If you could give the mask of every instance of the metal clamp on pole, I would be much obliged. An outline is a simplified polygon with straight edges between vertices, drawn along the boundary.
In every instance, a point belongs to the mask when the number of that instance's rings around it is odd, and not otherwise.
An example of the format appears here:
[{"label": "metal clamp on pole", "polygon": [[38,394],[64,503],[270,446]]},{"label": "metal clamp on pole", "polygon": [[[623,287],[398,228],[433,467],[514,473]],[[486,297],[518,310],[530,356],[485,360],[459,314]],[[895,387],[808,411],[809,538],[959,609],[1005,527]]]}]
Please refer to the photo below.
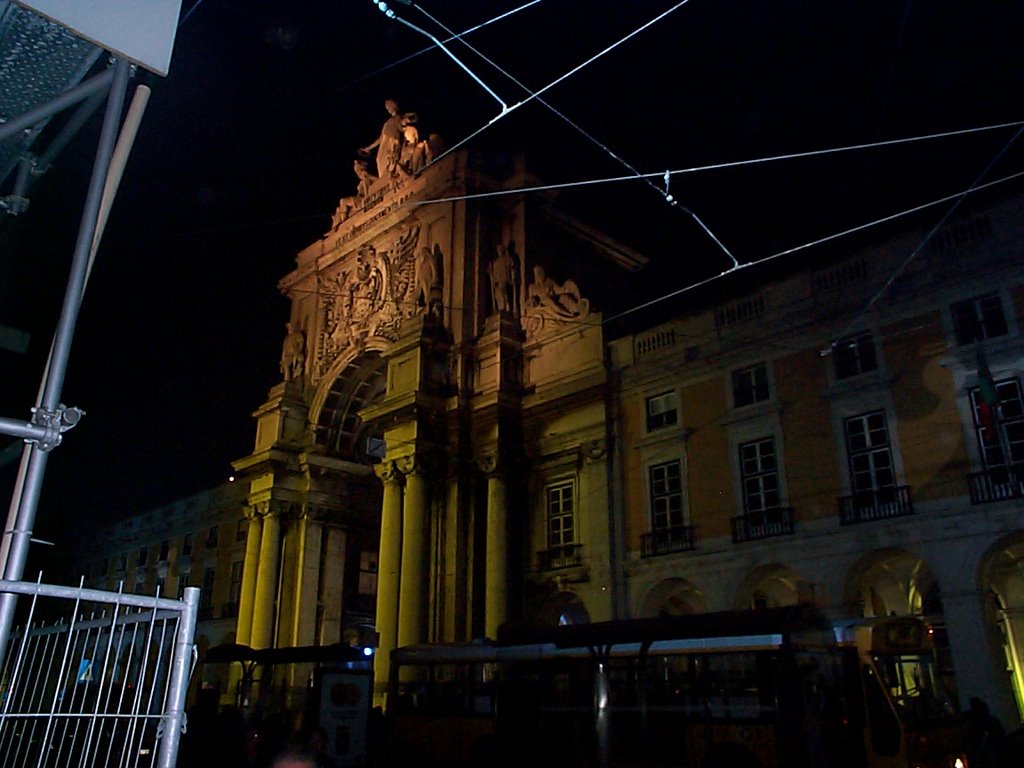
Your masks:
[{"label": "metal clamp on pole", "polygon": [[63,433],[76,426],[85,414],[81,409],[60,404],[53,410],[49,410],[42,407],[32,407],[33,416],[32,423],[44,429],[42,435],[36,438],[26,438],[26,442],[35,442],[40,451],[47,452],[60,445]]}]

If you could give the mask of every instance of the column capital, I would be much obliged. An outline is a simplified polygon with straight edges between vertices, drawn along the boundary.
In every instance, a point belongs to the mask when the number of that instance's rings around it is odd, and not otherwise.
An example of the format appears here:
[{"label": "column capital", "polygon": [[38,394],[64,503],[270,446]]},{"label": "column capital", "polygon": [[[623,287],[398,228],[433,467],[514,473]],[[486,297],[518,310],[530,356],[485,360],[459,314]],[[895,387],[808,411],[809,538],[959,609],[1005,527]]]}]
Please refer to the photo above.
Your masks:
[{"label": "column capital", "polygon": [[422,475],[434,472],[440,463],[437,457],[429,454],[419,452],[415,454],[397,459],[396,464],[403,475],[407,477],[411,475]]},{"label": "column capital", "polygon": [[498,451],[480,452],[476,457],[476,462],[478,467],[484,474],[488,476],[501,473],[502,465]]},{"label": "column capital", "polygon": [[404,474],[401,470],[397,461],[385,461],[374,466],[374,471],[383,483],[391,483],[402,484],[404,481]]}]

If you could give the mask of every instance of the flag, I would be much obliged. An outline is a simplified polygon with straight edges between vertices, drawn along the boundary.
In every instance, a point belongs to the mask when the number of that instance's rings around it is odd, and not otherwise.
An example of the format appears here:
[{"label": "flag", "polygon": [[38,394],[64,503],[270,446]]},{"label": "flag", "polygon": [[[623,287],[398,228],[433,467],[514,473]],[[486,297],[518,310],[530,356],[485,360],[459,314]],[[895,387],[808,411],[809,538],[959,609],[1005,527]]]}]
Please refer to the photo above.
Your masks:
[{"label": "flag", "polygon": [[997,409],[999,405],[999,400],[995,384],[980,343],[977,348],[977,374],[978,380],[977,403],[979,421],[984,430],[983,438],[986,443],[993,443],[998,439]]}]

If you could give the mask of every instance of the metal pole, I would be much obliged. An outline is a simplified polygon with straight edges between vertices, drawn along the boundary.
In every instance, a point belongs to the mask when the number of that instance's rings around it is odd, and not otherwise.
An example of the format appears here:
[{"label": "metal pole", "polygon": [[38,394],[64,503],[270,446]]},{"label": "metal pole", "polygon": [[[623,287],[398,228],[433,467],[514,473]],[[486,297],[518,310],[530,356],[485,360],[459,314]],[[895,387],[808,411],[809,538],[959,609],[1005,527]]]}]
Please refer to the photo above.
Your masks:
[{"label": "metal pole", "polygon": [[[85,204],[82,215],[63,306],[54,339],[51,363],[42,388],[42,395],[37,415],[55,413],[58,406],[77,317],[80,309],[90,255],[98,220],[103,189],[114,148],[125,98],[131,65],[125,58],[119,58],[116,62],[104,119]],[[14,581],[19,580],[23,574],[48,454],[33,443],[25,448],[28,464],[21,493],[13,499],[9,521],[14,518],[15,524],[4,534],[11,537],[4,565],[3,578]],[[17,597],[10,593],[0,596],[0,664],[6,651]]]},{"label": "metal pole", "polygon": [[185,726],[185,704],[194,655],[194,638],[201,590],[197,587],[187,587],[182,598],[185,608],[179,621],[175,644],[175,650],[170,675],[163,727],[156,764],[157,768],[174,768],[176,761],[180,738]]},{"label": "metal pole", "polygon": [[109,69],[70,89],[47,103],[11,119],[0,125],[0,140],[5,139],[22,131],[33,128],[36,124],[110,86],[114,73]]}]

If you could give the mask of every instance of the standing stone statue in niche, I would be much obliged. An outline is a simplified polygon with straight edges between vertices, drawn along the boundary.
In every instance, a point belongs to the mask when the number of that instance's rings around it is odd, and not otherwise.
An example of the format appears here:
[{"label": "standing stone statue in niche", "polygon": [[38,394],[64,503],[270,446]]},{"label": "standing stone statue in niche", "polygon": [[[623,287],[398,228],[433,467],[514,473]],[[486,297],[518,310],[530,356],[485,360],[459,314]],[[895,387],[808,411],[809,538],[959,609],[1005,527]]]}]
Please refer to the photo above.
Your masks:
[{"label": "standing stone statue in niche", "polygon": [[285,382],[289,382],[301,380],[304,374],[305,360],[305,336],[301,329],[295,328],[291,322],[286,324],[287,333],[283,343],[280,366]]},{"label": "standing stone statue in niche", "polygon": [[488,267],[488,271],[491,283],[493,312],[518,314],[518,260],[515,254],[515,244],[511,242],[508,246],[497,244],[497,254]]},{"label": "standing stone statue in niche", "polygon": [[442,278],[441,253],[439,248],[436,244],[433,248],[427,247],[422,247],[417,257],[416,268],[416,285],[414,299],[418,311],[439,313],[443,283]]},{"label": "standing stone statue in niche", "polygon": [[371,150],[376,149],[376,158],[377,174],[380,179],[391,179],[398,175],[398,170],[402,144],[404,140],[403,128],[417,120],[416,113],[400,113],[398,103],[388,98],[385,102],[385,108],[389,114],[389,118],[383,124],[380,135],[374,142],[359,150],[359,154],[368,157]]}]

